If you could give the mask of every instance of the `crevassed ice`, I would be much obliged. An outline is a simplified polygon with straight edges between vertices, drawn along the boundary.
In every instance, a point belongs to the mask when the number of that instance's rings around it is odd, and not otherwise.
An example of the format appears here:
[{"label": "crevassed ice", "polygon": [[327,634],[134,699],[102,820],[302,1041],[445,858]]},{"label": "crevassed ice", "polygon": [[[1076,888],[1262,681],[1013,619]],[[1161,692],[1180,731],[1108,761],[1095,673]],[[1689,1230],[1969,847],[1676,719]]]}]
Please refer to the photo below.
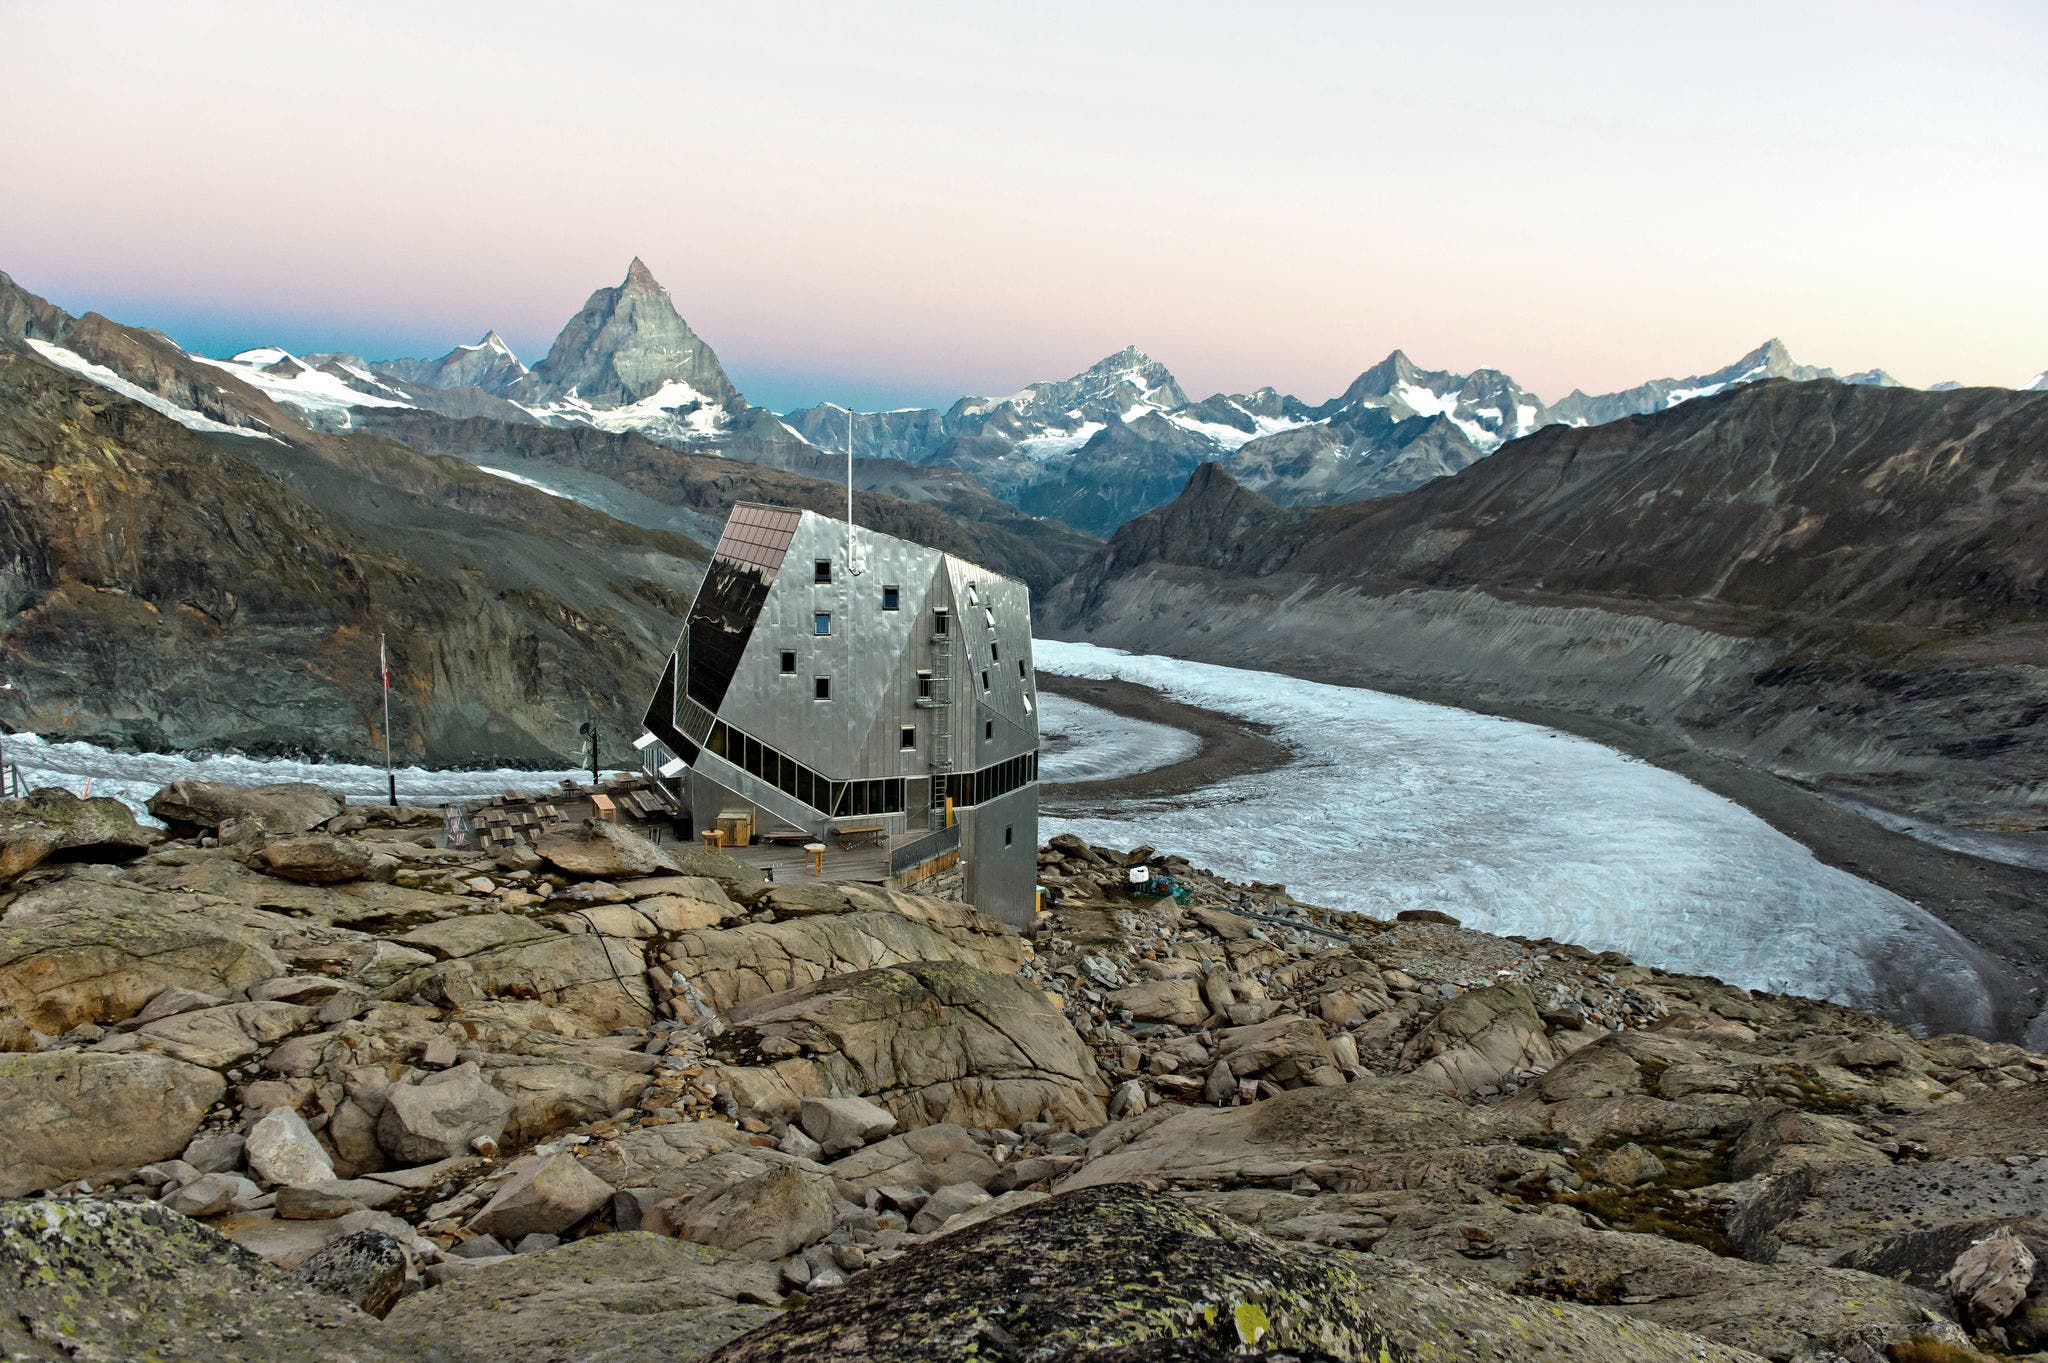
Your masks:
[{"label": "crevassed ice", "polygon": [[1533,726],[1364,690],[1072,643],[1037,641],[1038,667],[1073,676],[1119,678],[1158,688],[1175,699],[1272,724],[1298,757],[1281,770],[1227,780],[1195,796],[1129,803],[1114,817],[1044,819],[1043,836],[1065,831],[1112,847],[1149,843],[1233,877],[1284,882],[1305,900],[1385,917],[1407,908],[1438,908],[1483,931],[1557,939],[1748,987],[1831,998],[1936,1030],[1980,1028],[1989,1023],[1988,993],[1970,944],[1926,912],[1881,888],[1830,867],[1744,809],[1686,780],[1591,742]]},{"label": "crevassed ice", "polygon": [[1168,725],[1126,717],[1067,696],[1041,692],[1039,697],[1041,749],[1039,777],[1043,784],[1108,780],[1139,774],[1191,758],[1200,746],[1196,735]]},{"label": "crevassed ice", "polygon": [[[11,734],[0,743],[0,757],[20,767],[25,787],[53,786],[119,798],[141,812],[149,794],[177,779],[204,779],[243,786],[300,781],[315,783],[344,794],[351,802],[381,804],[388,798],[387,776],[382,766],[255,758],[233,754],[197,756],[117,752],[91,744],[76,742],[49,742],[36,735]],[[395,769],[400,803],[427,806],[496,794],[511,788],[539,793],[570,777],[588,782],[589,769],[548,771],[501,769],[473,771],[439,771],[407,766]]]}]

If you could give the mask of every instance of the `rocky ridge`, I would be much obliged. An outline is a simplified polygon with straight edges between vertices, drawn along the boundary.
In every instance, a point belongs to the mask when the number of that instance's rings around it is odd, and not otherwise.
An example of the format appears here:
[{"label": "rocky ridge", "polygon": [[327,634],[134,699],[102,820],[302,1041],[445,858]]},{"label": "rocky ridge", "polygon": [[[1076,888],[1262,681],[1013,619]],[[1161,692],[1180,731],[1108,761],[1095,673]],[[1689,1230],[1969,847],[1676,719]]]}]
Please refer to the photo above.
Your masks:
[{"label": "rocky ridge", "polygon": [[[164,835],[56,791],[0,806],[0,1090],[2,1205],[1,1337],[22,1358],[83,1338],[70,1357],[121,1357],[145,1336],[160,1357],[702,1357],[1050,1358],[1423,1357],[1898,1359],[2048,1345],[2046,1057],[1964,1037],[1917,1038],[1853,1010],[1658,972],[1560,943],[1489,937],[1427,911],[1387,923],[1296,904],[1280,886],[1230,884],[1147,848],[1121,854],[1060,837],[1040,853],[1040,878],[1059,902],[1023,937],[953,902],[858,885],[771,884],[737,857],[662,846],[596,823],[491,857],[434,846],[435,813],[350,805],[315,787],[232,788],[181,782],[150,801]],[[1125,869],[1146,861],[1179,880],[1188,902],[1131,896]]]},{"label": "rocky ridge", "polygon": [[[1021,508],[1105,536],[1134,515],[1169,501],[1201,463],[1215,460],[1242,484],[1285,506],[1324,505],[1396,495],[1467,468],[1506,443],[1554,424],[1585,426],[1652,412],[1769,378],[1897,386],[1882,370],[1844,376],[1796,361],[1776,338],[1720,371],[1685,379],[1662,379],[1596,398],[1579,391],[1552,408],[1500,370],[1482,368],[1467,374],[1424,369],[1399,349],[1363,372],[1337,396],[1316,405],[1266,387],[1250,394],[1221,394],[1192,403],[1163,364],[1129,347],[1066,380],[1036,383],[1009,397],[963,398],[950,407],[850,414],[858,453],[963,470]],[[848,411],[827,404],[788,413],[789,424],[821,448],[846,448]]]}]

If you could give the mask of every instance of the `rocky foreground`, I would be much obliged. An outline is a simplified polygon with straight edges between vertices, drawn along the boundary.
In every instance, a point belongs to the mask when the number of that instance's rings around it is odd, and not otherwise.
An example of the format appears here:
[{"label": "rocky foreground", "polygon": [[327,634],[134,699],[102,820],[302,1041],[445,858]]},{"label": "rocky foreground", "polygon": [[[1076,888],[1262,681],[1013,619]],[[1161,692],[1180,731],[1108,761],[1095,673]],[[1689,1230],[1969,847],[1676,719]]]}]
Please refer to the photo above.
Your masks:
[{"label": "rocky foreground", "polygon": [[1610,954],[1475,933],[1432,913],[1383,922],[1296,905],[1279,886],[1234,886],[1168,859],[1193,902],[1131,898],[1122,855],[1061,838],[1041,852],[1041,878],[1062,900],[1026,937],[956,903],[856,885],[769,884],[739,858],[653,845],[611,825],[587,825],[494,857],[434,847],[437,811],[352,807],[319,788],[176,784],[150,801],[167,832],[139,826],[120,803],[47,792],[0,804],[0,1198],[0,1342],[8,1359],[551,1360],[1418,1358],[1940,1360],[2048,1350],[2048,1058],[1962,1036],[1919,1039],[1864,1013],[1646,969]]}]

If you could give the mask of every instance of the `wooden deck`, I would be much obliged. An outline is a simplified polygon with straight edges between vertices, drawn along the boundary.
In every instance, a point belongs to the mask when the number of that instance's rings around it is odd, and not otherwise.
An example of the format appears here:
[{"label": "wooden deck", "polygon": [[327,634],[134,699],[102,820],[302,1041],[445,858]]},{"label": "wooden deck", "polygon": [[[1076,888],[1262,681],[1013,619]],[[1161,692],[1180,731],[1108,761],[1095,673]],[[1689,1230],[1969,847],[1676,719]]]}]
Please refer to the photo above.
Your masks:
[{"label": "wooden deck", "polygon": [[729,854],[764,871],[777,883],[800,883],[814,880],[883,882],[889,878],[890,848],[883,846],[844,848],[828,842],[824,860],[823,877],[812,876],[807,855],[801,845],[757,843],[744,848],[728,849]]}]

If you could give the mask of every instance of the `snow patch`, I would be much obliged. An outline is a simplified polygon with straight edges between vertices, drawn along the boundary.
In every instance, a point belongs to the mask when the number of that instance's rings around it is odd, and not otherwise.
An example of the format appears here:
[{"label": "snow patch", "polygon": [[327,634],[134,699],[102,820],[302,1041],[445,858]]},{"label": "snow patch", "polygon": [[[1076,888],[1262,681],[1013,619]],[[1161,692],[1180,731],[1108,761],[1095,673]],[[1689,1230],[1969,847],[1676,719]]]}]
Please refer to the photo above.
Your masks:
[{"label": "snow patch", "polygon": [[221,422],[188,408],[180,406],[127,380],[109,368],[94,363],[73,351],[32,337],[26,342],[43,358],[60,367],[75,373],[109,390],[139,403],[191,430],[204,433],[230,434],[285,443],[271,433]]},{"label": "snow patch", "polygon": [[479,470],[503,479],[541,491],[558,499],[576,501],[571,495],[557,490],[535,479],[497,467],[481,464],[476,464]]},{"label": "snow patch", "polygon": [[[196,361],[225,371],[277,401],[312,411],[341,411],[356,407],[414,408],[410,401],[363,392],[334,374],[306,366],[294,356],[275,348],[261,348],[240,353],[228,361],[194,355]],[[286,373],[270,373],[270,367],[288,359],[293,367]]]},{"label": "snow patch", "polygon": [[1075,452],[1106,427],[1102,422],[1090,421],[1084,423],[1074,432],[1031,437],[1017,442],[1018,451],[1036,460],[1044,460]]},{"label": "snow patch", "polygon": [[[685,434],[710,436],[722,433],[729,421],[729,414],[685,381],[671,378],[655,393],[632,404],[599,408],[572,392],[561,401],[524,409],[545,422],[583,424],[614,433],[655,429],[672,430],[680,423]],[[678,416],[677,408],[691,409]]]},{"label": "snow patch", "polygon": [[1396,385],[1391,397],[1408,405],[1417,415],[1428,416],[1439,415],[1452,416],[1460,403],[1456,393],[1441,394],[1433,390],[1405,380]]}]

